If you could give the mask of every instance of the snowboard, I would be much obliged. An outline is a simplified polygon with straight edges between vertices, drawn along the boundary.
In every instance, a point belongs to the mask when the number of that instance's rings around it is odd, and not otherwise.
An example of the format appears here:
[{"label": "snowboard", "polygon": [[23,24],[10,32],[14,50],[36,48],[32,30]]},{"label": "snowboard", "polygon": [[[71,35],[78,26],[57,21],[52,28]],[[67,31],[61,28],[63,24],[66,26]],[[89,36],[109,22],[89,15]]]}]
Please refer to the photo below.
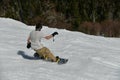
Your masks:
[{"label": "snowboard", "polygon": [[58,58],[61,59],[57,62],[60,66],[62,64],[66,64],[68,61],[68,59],[62,58]]},{"label": "snowboard", "polygon": [[[61,65],[62,64],[66,64],[68,61],[68,59],[62,58],[58,56],[55,57],[58,58],[57,64]],[[47,59],[43,59],[45,58],[40,56],[36,53],[34,53],[34,57],[38,59],[45,60],[45,61],[54,62],[52,60],[48,59],[46,60]]]}]

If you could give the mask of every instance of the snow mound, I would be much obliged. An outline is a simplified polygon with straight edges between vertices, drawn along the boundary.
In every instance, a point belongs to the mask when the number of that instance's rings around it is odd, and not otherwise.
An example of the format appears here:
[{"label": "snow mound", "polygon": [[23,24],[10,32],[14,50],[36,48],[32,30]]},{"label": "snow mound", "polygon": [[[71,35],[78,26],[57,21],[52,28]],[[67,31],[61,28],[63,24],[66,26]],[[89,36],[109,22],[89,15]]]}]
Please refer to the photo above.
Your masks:
[{"label": "snow mound", "polygon": [[[42,43],[52,51],[55,56],[60,56],[69,59],[68,63],[64,65],[58,65],[55,63],[46,62],[41,60],[36,60],[32,59],[32,58],[34,51],[30,49],[26,49],[26,41],[30,31],[35,29],[33,28],[35,27],[31,27],[20,22],[12,19],[6,18],[0,18],[0,35],[1,33],[0,42],[0,80],[120,80],[120,76],[119,78],[120,72],[120,38],[108,38],[97,36],[88,35],[78,32],[74,32],[63,29],[50,28],[45,26],[44,26],[42,30],[49,34],[53,33],[55,31],[59,32],[59,35],[55,37],[54,43],[52,39],[48,41],[46,40],[42,40]],[[29,58],[25,58],[26,55]]]}]

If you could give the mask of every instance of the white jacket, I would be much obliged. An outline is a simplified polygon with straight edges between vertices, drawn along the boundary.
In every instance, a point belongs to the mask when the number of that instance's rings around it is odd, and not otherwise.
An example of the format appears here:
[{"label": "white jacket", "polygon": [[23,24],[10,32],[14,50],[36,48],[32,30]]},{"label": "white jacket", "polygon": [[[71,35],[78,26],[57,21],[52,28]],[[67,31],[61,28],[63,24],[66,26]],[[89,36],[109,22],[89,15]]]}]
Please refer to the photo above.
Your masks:
[{"label": "white jacket", "polygon": [[39,31],[34,31],[30,32],[31,47],[32,49],[37,50],[43,48],[43,45],[41,43],[41,39],[45,37],[46,36],[42,33],[44,32]]}]

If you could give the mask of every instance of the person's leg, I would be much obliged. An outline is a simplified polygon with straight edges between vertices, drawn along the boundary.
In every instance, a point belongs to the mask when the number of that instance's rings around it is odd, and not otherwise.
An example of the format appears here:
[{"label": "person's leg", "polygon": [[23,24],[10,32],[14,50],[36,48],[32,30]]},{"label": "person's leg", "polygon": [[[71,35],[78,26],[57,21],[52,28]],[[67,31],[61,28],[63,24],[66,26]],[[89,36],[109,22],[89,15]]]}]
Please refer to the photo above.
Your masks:
[{"label": "person's leg", "polygon": [[51,52],[48,48],[44,47],[41,49],[35,51],[39,54],[39,55],[44,57],[45,59],[49,59],[53,61],[54,62],[58,61],[56,59],[56,58]]},{"label": "person's leg", "polygon": [[39,56],[40,57],[45,57],[43,53],[44,52],[43,49],[37,49],[39,50],[35,50],[36,52]]},{"label": "person's leg", "polygon": [[44,53],[46,58],[52,60],[54,62],[56,62],[56,58],[53,54],[52,52],[51,54],[51,52],[48,48],[44,47],[45,51],[45,53]]}]

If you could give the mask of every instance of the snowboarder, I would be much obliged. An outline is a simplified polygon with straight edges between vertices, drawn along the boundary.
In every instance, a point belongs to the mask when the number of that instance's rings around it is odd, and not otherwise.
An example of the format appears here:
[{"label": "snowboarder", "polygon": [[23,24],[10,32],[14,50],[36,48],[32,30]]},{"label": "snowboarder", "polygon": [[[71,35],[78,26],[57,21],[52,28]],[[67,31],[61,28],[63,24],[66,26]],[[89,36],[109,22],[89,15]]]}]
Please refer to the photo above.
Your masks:
[{"label": "snowboarder", "polygon": [[52,38],[56,35],[58,35],[58,32],[55,32],[47,36],[44,36],[44,33],[40,30],[42,29],[42,25],[43,24],[40,23],[36,24],[36,26],[35,30],[31,31],[27,40],[27,48],[31,48],[30,47],[34,50],[36,51],[34,52],[36,52],[34,56],[39,56],[47,60],[48,59],[53,61],[54,62],[58,62],[59,60],[59,58],[54,56],[52,52],[51,54],[51,52],[48,48],[43,46],[41,42],[41,39],[44,38],[48,40]]}]

